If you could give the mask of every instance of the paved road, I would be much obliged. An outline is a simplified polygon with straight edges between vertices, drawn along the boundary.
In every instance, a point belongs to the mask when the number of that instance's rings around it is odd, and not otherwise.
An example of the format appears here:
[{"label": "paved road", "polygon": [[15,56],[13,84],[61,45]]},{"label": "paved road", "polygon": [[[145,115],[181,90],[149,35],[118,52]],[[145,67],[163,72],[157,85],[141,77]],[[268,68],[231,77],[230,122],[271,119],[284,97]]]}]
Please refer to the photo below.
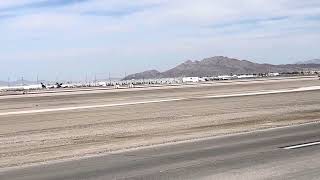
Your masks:
[{"label": "paved road", "polygon": [[0,175],[0,179],[20,180],[21,179],[29,180],[52,179],[60,180],[65,179],[320,179],[320,146],[316,145],[294,149],[283,149],[292,145],[320,141],[320,123],[312,123],[312,124],[261,131],[250,133],[240,134],[182,143],[174,145],[169,145],[97,157],[81,160],[28,168],[22,170],[10,171]]}]

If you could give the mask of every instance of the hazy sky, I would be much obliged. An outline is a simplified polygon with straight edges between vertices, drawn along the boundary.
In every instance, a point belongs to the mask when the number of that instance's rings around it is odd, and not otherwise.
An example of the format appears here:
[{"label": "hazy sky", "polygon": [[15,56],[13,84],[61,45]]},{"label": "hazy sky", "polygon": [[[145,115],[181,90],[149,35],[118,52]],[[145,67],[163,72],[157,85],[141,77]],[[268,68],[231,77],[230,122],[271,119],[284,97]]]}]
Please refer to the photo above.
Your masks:
[{"label": "hazy sky", "polygon": [[13,79],[23,76],[27,79],[35,79],[38,73],[41,79],[68,79],[75,80],[84,79],[86,75],[92,78],[96,73],[98,78],[107,77],[109,72],[114,76],[124,76],[125,72],[130,73],[150,69],[165,70],[189,59],[194,60],[219,55],[261,62],[279,64],[311,59],[320,57],[320,0],[314,0],[0,0],[0,80]]}]

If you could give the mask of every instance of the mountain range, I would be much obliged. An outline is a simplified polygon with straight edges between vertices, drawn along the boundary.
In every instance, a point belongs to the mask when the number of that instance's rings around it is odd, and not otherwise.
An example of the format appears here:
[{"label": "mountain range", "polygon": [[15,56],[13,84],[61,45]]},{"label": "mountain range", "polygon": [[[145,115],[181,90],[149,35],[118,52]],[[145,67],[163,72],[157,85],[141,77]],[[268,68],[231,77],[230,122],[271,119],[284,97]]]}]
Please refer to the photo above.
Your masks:
[{"label": "mountain range", "polygon": [[25,81],[19,80],[15,81],[10,81],[9,83],[5,81],[0,81],[0,86],[7,86],[9,84],[12,86],[26,84],[34,84],[34,82],[33,81],[23,80]]},{"label": "mountain range", "polygon": [[313,60],[301,61],[300,61],[295,64],[320,64],[320,59],[311,59]]},{"label": "mountain range", "polygon": [[320,69],[320,61],[318,60],[307,61],[300,63],[279,65],[254,63],[250,61],[246,60],[240,60],[232,58],[221,56],[214,56],[216,57],[206,58],[200,61],[193,61],[189,60],[173,68],[163,72],[160,72],[156,70],[151,70],[129,75],[124,78],[124,80],[139,79],[165,78],[196,76],[200,77],[211,76],[225,75],[234,74],[253,74],[273,72],[293,72],[314,69]]}]

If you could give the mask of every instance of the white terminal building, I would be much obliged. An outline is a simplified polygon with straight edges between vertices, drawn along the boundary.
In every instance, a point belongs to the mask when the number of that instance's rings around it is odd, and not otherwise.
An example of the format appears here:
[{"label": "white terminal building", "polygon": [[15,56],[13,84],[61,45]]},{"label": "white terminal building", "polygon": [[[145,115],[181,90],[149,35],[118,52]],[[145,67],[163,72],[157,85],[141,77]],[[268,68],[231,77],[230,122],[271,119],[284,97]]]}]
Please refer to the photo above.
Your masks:
[{"label": "white terminal building", "polygon": [[199,79],[201,78],[197,77],[183,77],[182,80],[183,84],[184,83],[190,82],[189,83],[191,82],[196,83],[194,82],[199,82]]},{"label": "white terminal building", "polygon": [[280,73],[275,73],[271,72],[273,73],[268,73],[268,76],[272,77],[273,76],[280,76]]},{"label": "white terminal building", "polygon": [[207,81],[208,78],[206,77],[183,77],[182,80],[183,83],[191,83],[202,82]]}]

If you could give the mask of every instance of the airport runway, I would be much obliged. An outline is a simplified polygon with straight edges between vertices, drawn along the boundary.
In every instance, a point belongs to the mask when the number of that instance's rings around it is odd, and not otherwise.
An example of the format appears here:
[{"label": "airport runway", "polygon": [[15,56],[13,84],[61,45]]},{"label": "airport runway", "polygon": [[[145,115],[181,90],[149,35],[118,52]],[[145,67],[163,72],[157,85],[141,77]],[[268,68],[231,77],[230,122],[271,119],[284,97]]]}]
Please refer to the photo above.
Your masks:
[{"label": "airport runway", "polygon": [[[92,158],[37,167],[28,168],[21,170],[8,172],[0,175],[0,179],[21,180],[38,180],[47,179],[57,180],[80,179],[187,179],[280,179],[319,179],[320,175],[320,146],[316,145],[312,146],[307,143],[320,141],[320,123],[313,123],[311,124],[261,131],[214,138],[177,144],[144,149]],[[300,144],[306,144],[305,147]]]},{"label": "airport runway", "polygon": [[[284,152],[301,152],[275,148],[276,147],[305,142],[312,142],[317,140],[318,136],[317,128],[300,126],[300,129],[280,131],[275,133],[264,133],[251,136],[242,136],[236,142],[236,137],[219,141],[220,145],[216,146],[218,140],[202,141],[189,144],[166,146],[166,148],[154,148],[150,150],[141,150],[141,148],[190,140],[195,141],[202,137],[222,136],[237,133],[290,125],[320,121],[320,81],[315,79],[306,79],[237,83],[228,83],[224,85],[211,85],[193,86],[181,88],[162,88],[138,90],[91,91],[72,94],[65,93],[15,96],[0,97],[0,172],[5,179],[18,179],[24,176],[33,179],[40,179],[45,173],[49,179],[59,174],[61,179],[67,178],[71,179],[97,177],[105,178],[115,176],[120,177],[124,176],[151,179],[155,177],[160,179],[168,177],[162,173],[156,173],[160,168],[169,169],[168,174],[173,177],[185,179],[183,175],[192,179],[192,175],[199,171],[201,177],[220,174],[223,179],[223,172],[233,172],[236,179],[240,165],[236,161],[247,163],[273,162],[272,157],[262,158],[269,153],[255,154],[256,151],[271,148],[276,155],[280,153],[285,158]],[[227,169],[227,166],[221,165],[220,171],[206,171],[211,165],[202,160],[211,158],[223,158],[213,162],[235,164],[234,168]],[[315,159],[318,155],[310,152],[317,153],[317,145],[305,148],[313,151],[302,151],[301,158],[298,162]],[[305,168],[294,163],[291,156],[283,161],[292,163],[292,168],[301,169]],[[227,156],[210,154],[214,148],[220,148]],[[120,151],[138,149],[135,153],[142,154],[130,156]],[[280,141],[270,138],[274,135],[293,137]],[[190,177],[188,168],[179,172],[179,164],[186,166],[191,163]],[[261,168],[261,172],[267,175],[271,172],[265,172],[263,166],[243,166],[247,168]],[[148,161],[143,165],[143,159],[152,157],[159,155],[157,159]],[[202,144],[198,151],[191,148],[198,143]],[[39,167],[35,166],[24,170],[20,167],[43,164]],[[236,149],[242,149],[243,153],[234,153]],[[107,155],[118,151],[120,155]],[[60,162],[63,164],[49,165],[53,162]],[[143,173],[143,168],[151,168]],[[9,167],[17,170],[7,171]],[[247,150],[245,145],[253,148]],[[70,163],[70,169],[65,167]],[[259,144],[260,140],[266,144]],[[57,168],[63,166],[65,170]],[[127,171],[132,173],[122,174]],[[309,168],[318,167],[314,165]],[[245,176],[253,174],[242,174]]]}]

